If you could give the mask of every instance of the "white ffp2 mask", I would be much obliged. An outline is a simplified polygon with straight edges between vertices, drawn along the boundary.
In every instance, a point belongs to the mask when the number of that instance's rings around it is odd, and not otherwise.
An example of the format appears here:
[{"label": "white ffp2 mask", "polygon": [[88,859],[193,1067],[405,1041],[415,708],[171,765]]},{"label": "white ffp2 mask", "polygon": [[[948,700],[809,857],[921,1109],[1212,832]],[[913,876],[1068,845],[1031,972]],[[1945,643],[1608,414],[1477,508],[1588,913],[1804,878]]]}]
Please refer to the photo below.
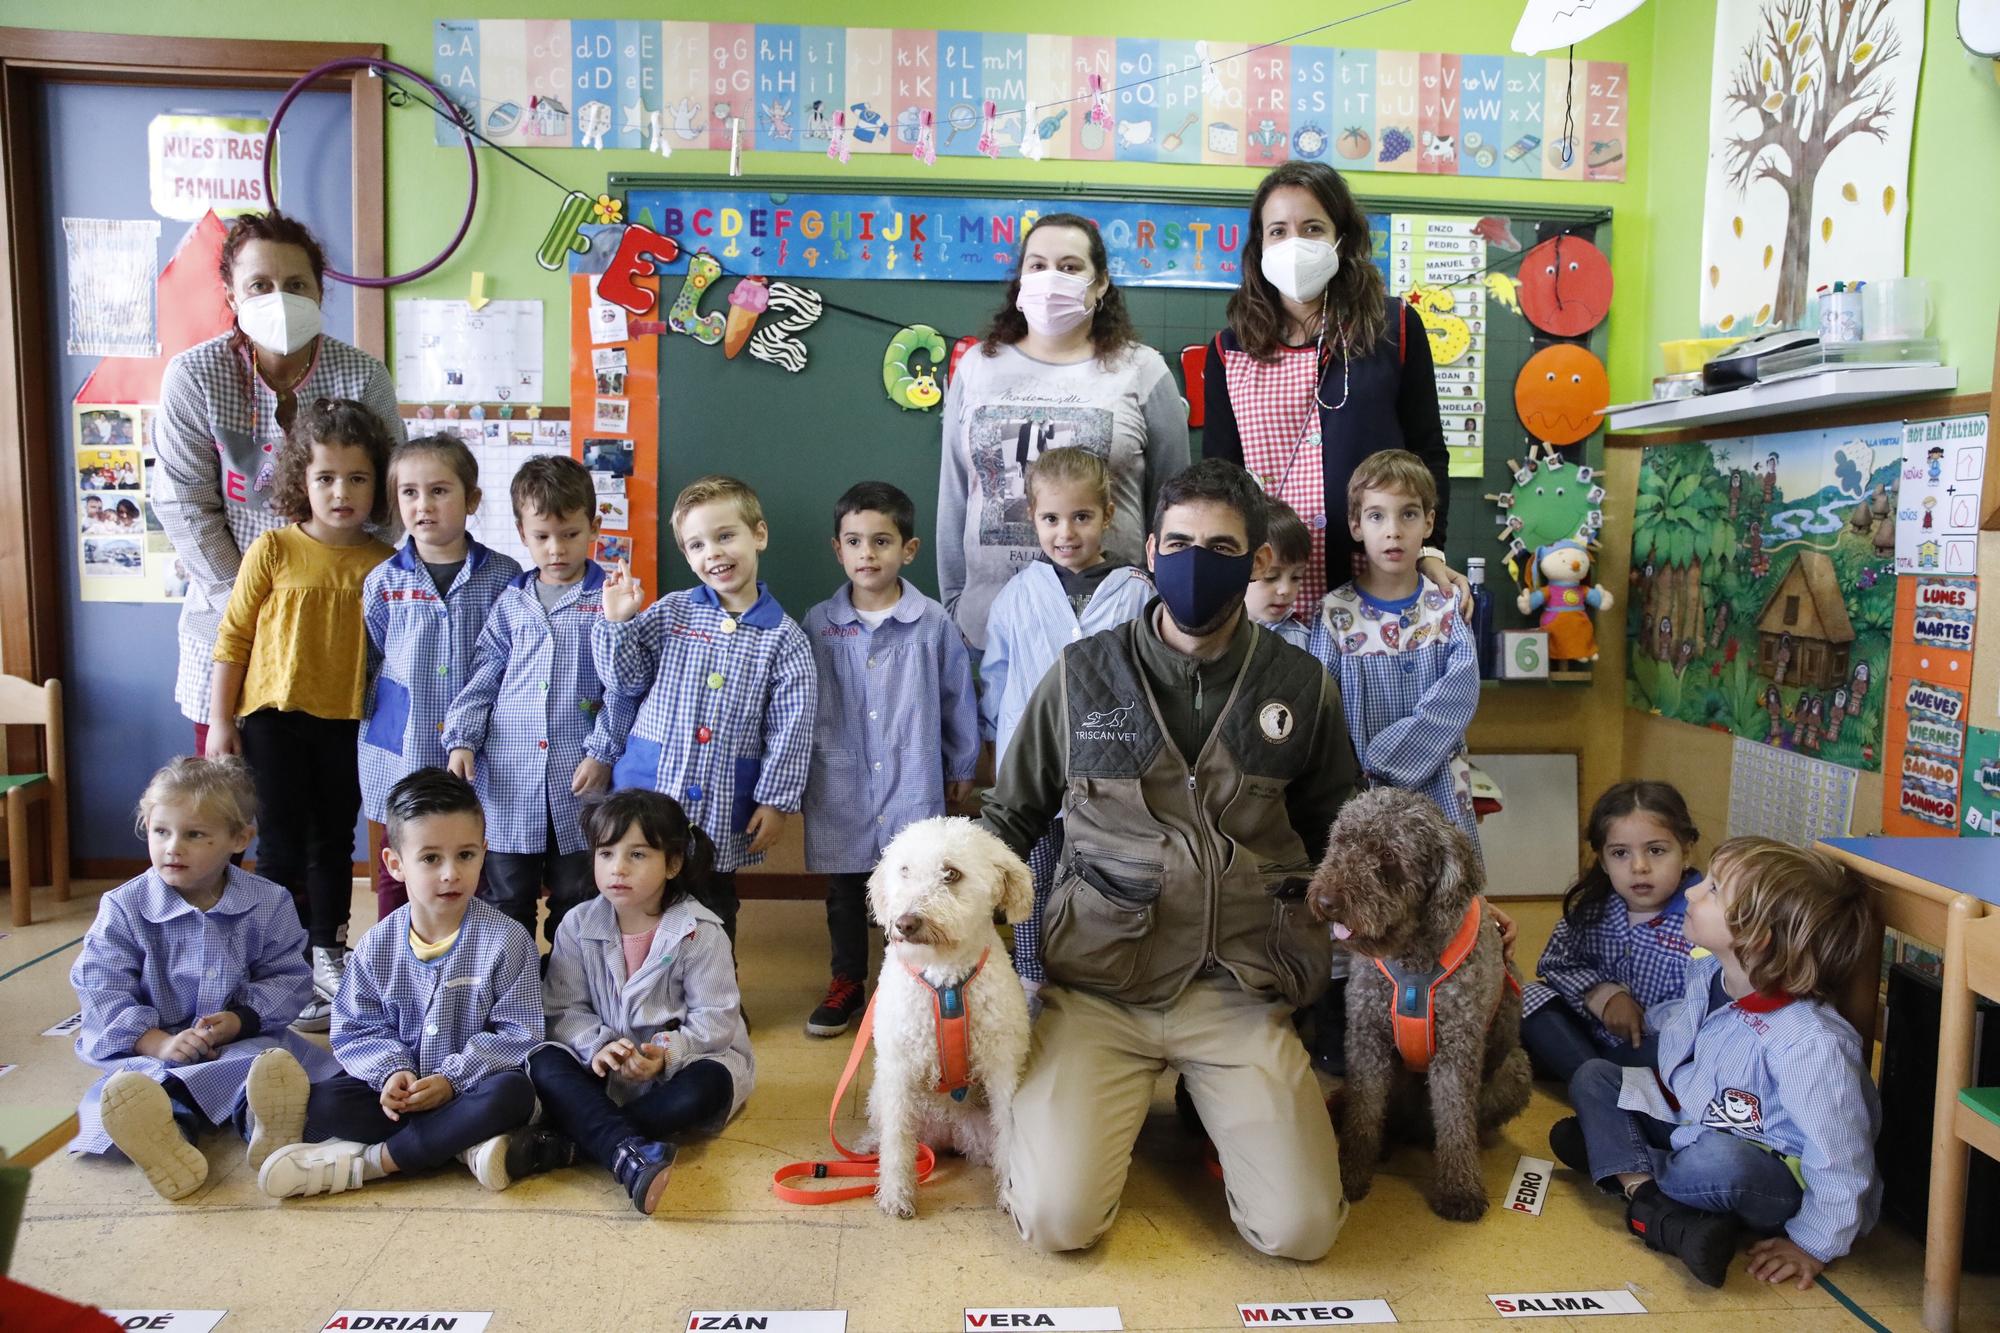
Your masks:
[{"label": "white ffp2 mask", "polygon": [[1286,297],[1301,304],[1315,300],[1322,295],[1339,268],[1339,252],[1335,245],[1323,240],[1297,236],[1285,238],[1266,247],[1262,253],[1260,265],[1264,277]]},{"label": "white ffp2 mask", "polygon": [[274,292],[261,294],[239,302],[236,308],[236,324],[250,340],[264,350],[281,355],[288,355],[299,350],[321,333],[323,313],[318,302],[299,294]]}]

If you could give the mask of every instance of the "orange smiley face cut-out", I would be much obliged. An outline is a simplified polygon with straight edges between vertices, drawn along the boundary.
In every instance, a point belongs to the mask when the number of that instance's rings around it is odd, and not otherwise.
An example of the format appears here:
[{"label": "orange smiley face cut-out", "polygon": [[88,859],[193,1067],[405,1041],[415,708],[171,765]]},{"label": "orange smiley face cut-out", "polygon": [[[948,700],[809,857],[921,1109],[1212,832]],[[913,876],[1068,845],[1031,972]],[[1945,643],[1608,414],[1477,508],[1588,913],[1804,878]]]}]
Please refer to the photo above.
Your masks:
[{"label": "orange smiley face cut-out", "polygon": [[1587,438],[1601,423],[1601,410],[1609,404],[1608,376],[1600,360],[1582,346],[1565,343],[1546,347],[1532,355],[1522,369],[1515,383],[1515,406],[1521,422],[1534,437],[1552,445],[1568,445]]}]

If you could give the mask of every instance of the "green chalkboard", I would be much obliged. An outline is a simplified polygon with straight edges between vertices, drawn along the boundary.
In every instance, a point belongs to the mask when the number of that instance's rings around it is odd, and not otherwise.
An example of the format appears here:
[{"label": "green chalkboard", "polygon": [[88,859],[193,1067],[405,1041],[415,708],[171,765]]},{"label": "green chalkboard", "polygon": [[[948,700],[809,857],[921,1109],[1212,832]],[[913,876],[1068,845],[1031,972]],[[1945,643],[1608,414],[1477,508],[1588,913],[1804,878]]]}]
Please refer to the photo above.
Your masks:
[{"label": "green chalkboard", "polygon": [[[909,576],[927,593],[937,594],[933,551],[942,413],[901,410],[883,392],[882,357],[896,329],[831,308],[840,304],[901,324],[928,323],[950,339],[982,331],[1005,290],[996,284],[935,281],[844,280],[805,283],[830,303],[822,319],[803,336],[809,361],[797,375],[745,355],[726,361],[718,349],[673,334],[660,339],[661,566],[655,586],[663,590],[693,586],[693,575],[673,547],[668,519],[673,496],[690,480],[713,471],[739,476],[759,490],[771,535],[759,572],[786,610],[797,617],[836,588],[843,577],[831,549],[833,504],[842,491],[859,480],[884,480],[902,487],[915,500],[923,549]],[[1489,302],[1487,333],[1485,476],[1452,480],[1448,554],[1461,570],[1468,555],[1487,556],[1499,624],[1521,625],[1501,561],[1500,511],[1482,497],[1510,488],[1506,459],[1525,460],[1528,440],[1513,408],[1513,383],[1527,357],[1547,342],[1521,316]],[[1224,321],[1227,292],[1128,286],[1122,290],[1141,337],[1162,352],[1179,382],[1181,348],[1207,342]],[[1411,212],[1463,217],[1506,216],[1524,249],[1566,227],[1589,238],[1609,254],[1611,227],[1599,210],[1399,199],[1362,199],[1370,213]],[[1602,433],[1583,443],[1580,461],[1602,469]],[[684,178],[618,177],[617,185],[685,183]],[[1520,256],[1493,247],[1488,258],[1509,273]],[[1586,341],[1601,357],[1606,328],[1601,325]],[[1193,431],[1193,455],[1200,457],[1200,431]]]}]

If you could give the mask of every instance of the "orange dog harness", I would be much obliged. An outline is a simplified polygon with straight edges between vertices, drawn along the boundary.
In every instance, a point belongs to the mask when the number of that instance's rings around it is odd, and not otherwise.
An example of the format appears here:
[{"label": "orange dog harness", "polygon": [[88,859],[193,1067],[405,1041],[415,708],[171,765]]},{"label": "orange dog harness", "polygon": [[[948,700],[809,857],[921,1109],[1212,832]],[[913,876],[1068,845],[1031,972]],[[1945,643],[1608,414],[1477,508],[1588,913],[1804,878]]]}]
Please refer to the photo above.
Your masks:
[{"label": "orange dog harness", "polygon": [[[1437,962],[1422,971],[1405,969],[1391,960],[1375,958],[1375,964],[1392,984],[1391,1017],[1397,1047],[1406,1068],[1415,1073],[1425,1073],[1437,1050],[1435,996],[1438,987],[1455,974],[1472,950],[1485,920],[1484,898],[1475,897]],[[1506,986],[1518,986],[1511,974],[1503,972],[1504,984],[1494,995],[1493,1010],[1497,1013]]]},{"label": "orange dog harness", "polygon": [[[871,996],[829,1109],[829,1137],[842,1160],[797,1162],[780,1167],[773,1175],[774,1194],[791,1203],[815,1205],[868,1196],[876,1192],[873,1184],[824,1189],[806,1188],[789,1183],[794,1179],[875,1178],[878,1173],[878,1154],[863,1154],[840,1143],[836,1125],[839,1109],[869,1047],[873,1029],[873,1013],[876,996]],[[941,1074],[936,1090],[962,1102],[970,1089],[970,1025],[964,998],[965,989],[987,963],[989,948],[966,977],[943,989],[931,985],[918,968],[905,967],[932,992]],[[928,1183],[935,1169],[935,1152],[921,1141],[915,1146],[915,1175],[918,1186]]]}]

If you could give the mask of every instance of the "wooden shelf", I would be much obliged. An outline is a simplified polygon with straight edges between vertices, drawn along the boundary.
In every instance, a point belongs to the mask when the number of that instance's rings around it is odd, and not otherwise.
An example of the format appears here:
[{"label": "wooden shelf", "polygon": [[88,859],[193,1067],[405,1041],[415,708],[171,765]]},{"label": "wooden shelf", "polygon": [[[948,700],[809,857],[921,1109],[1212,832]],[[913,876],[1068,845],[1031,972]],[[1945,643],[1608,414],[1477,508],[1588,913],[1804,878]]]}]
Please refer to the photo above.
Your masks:
[{"label": "wooden shelf", "polygon": [[1809,410],[1816,411],[1880,400],[1949,393],[1957,386],[1957,370],[1950,366],[1893,366],[1885,367],[1832,369],[1694,398],[1670,400],[1612,413],[1605,422],[1610,431],[1661,429],[1723,424]]}]

